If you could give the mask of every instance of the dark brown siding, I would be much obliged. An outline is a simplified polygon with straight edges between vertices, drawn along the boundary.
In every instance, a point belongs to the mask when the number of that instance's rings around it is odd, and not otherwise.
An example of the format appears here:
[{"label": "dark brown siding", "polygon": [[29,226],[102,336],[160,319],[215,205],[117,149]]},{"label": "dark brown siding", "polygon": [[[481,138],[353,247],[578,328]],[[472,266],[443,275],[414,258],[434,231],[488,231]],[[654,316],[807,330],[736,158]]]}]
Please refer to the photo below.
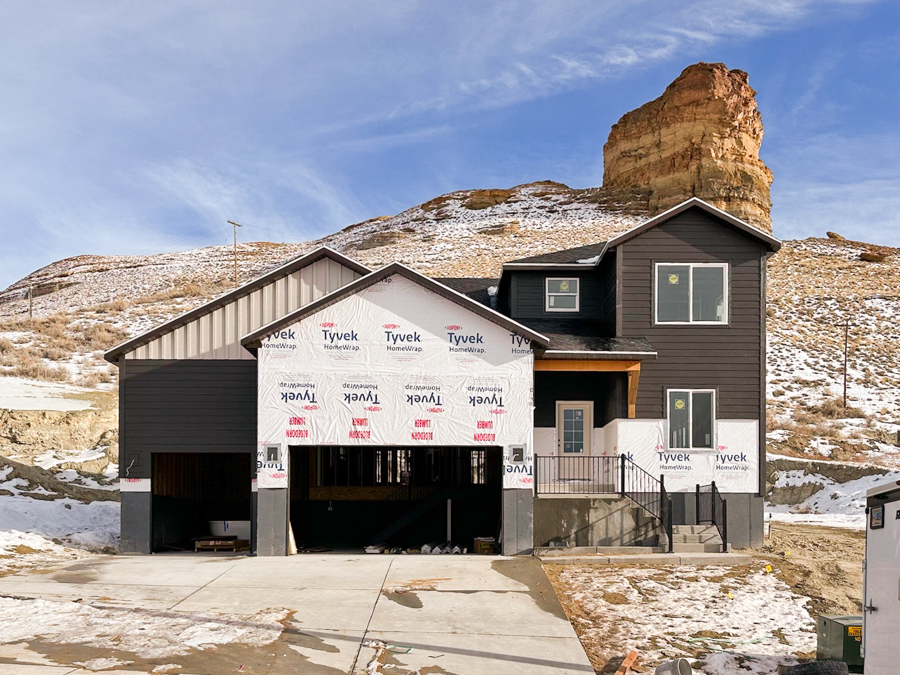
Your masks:
[{"label": "dark brown siding", "polygon": [[[766,253],[763,246],[733,228],[721,224],[697,209],[691,209],[619,247],[621,278],[619,284],[621,311],[617,334],[623,337],[647,336],[658,355],[657,360],[645,362],[642,366],[636,413],[639,418],[665,418],[665,389],[670,388],[712,388],[717,390],[717,417],[721,419],[763,419],[761,374],[762,332],[762,284],[760,260]],[[653,326],[653,269],[656,262],[729,262],[729,324],[725,326]]]},{"label": "dark brown siding", "polygon": [[[543,272],[525,271],[511,273],[511,319],[526,318],[582,319],[601,320],[603,316],[603,295],[599,276],[593,269],[589,272],[584,272],[564,270]],[[579,312],[545,312],[545,281],[546,277],[559,278],[578,278],[580,282],[580,291]]]},{"label": "dark brown siding", "polygon": [[196,452],[200,453],[255,452],[257,413],[257,380],[256,361],[218,360],[141,361],[128,360],[120,385],[121,410],[120,417],[121,439],[120,474],[143,479],[151,477],[150,453]]},{"label": "dark brown siding", "polygon": [[556,427],[556,404],[560,401],[592,401],[594,405],[593,427],[601,428],[614,419],[627,416],[626,400],[627,392],[626,374],[622,373],[576,372],[552,372],[540,371],[535,373],[535,400],[534,427]]},{"label": "dark brown siding", "polygon": [[614,336],[616,323],[616,250],[606,252],[600,264],[596,273],[599,277],[601,292],[602,317],[601,321],[605,331],[605,336]]}]

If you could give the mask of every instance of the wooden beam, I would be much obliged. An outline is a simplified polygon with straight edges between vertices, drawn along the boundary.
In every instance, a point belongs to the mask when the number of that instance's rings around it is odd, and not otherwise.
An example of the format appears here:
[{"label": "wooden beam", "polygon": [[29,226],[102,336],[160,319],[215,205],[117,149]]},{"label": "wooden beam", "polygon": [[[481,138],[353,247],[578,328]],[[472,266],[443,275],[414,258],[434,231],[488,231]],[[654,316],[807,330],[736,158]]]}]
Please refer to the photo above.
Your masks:
[{"label": "wooden beam", "polygon": [[640,361],[628,360],[597,360],[575,359],[539,359],[534,361],[534,371],[582,371],[605,372],[640,372]]},{"label": "wooden beam", "polygon": [[637,369],[628,371],[628,418],[633,420],[636,416],[636,406],[640,373],[640,368],[638,367]]}]

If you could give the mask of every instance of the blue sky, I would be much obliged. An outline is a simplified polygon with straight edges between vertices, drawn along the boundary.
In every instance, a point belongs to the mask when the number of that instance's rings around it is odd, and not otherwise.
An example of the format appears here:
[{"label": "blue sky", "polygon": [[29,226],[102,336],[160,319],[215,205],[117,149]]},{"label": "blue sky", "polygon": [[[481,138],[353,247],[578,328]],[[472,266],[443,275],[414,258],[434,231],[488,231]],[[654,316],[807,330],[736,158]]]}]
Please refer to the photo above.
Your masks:
[{"label": "blue sky", "polygon": [[900,246],[900,4],[890,0],[709,0],[673,4],[664,0],[434,3],[398,0],[389,2],[101,2],[4,2],[0,9],[0,288],[56,259],[81,254],[154,253],[230,242],[229,218],[245,223],[240,240],[303,241],[373,216],[392,214],[453,189],[508,186],[547,178],[582,188],[602,183],[602,148],[612,124],[624,113],[656,97],[690,63],[716,60],[747,71],[758,96],[766,132],[761,156],[775,173],[773,217],[776,235],[785,238],[818,236],[831,229],[853,238]]}]

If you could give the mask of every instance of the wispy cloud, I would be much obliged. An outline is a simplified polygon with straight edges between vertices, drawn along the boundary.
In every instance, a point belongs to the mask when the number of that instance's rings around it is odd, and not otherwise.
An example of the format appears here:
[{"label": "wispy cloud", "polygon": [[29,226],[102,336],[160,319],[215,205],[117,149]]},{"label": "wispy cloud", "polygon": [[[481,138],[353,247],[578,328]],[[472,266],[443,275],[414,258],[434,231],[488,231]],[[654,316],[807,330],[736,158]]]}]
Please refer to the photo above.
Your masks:
[{"label": "wispy cloud", "polygon": [[[314,3],[271,2],[264,5],[159,2],[143,5],[140,12],[113,0],[102,0],[91,5],[15,3],[0,4],[0,157],[0,226],[5,246],[0,251],[0,286],[57,257],[86,252],[136,252],[174,242],[221,243],[224,219],[247,220],[310,238],[392,207],[409,196],[442,188],[461,150],[436,157],[429,155],[441,140],[450,145],[476,116],[638,75],[661,63],[681,67],[713,48],[793,30],[866,5],[866,0],[704,0],[697,2],[581,0],[553,3],[510,0],[437,4],[423,1]],[[479,177],[501,175],[500,158],[485,152]],[[413,158],[416,147],[434,175],[427,181]],[[796,104],[813,106],[816,82],[810,79],[808,104],[801,97]],[[388,167],[395,182],[388,191],[380,179]],[[568,160],[548,157],[548,167]]]}]

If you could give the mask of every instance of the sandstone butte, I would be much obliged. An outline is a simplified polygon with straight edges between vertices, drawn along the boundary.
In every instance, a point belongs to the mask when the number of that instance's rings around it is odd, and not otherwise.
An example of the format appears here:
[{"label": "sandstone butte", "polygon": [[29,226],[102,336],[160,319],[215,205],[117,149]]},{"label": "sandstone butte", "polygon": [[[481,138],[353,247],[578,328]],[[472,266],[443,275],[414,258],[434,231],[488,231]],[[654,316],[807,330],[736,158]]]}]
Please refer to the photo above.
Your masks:
[{"label": "sandstone butte", "polygon": [[749,86],[747,72],[730,70],[722,63],[700,63],[687,67],[660,97],[624,115],[612,128],[604,148],[604,168],[603,187],[612,190],[643,186],[650,189],[650,214],[660,213],[690,197],[696,196],[767,232],[771,232],[770,199],[771,172],[758,157],[764,129],[755,97],[756,92]]}]

